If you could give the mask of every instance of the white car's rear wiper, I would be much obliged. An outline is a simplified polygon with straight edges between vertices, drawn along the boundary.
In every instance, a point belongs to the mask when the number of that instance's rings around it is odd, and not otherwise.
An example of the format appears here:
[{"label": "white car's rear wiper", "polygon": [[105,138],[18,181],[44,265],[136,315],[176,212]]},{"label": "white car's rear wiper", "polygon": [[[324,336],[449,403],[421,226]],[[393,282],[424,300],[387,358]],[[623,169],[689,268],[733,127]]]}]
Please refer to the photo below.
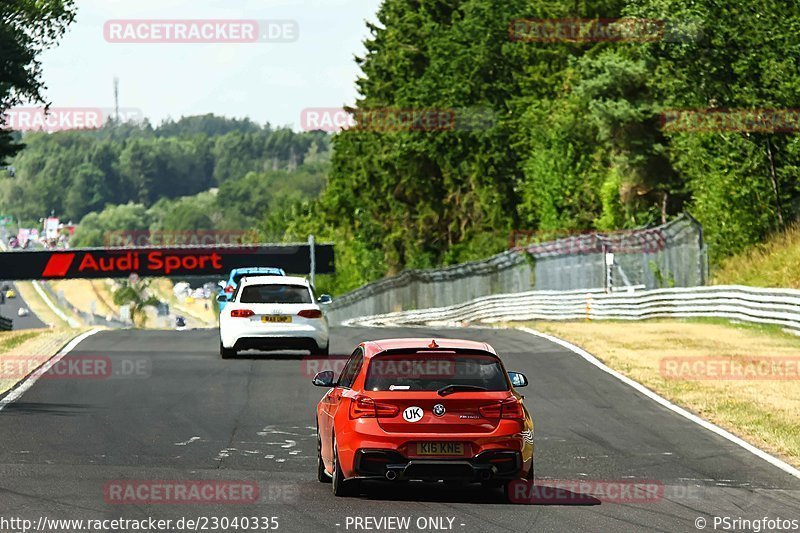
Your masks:
[{"label": "white car's rear wiper", "polygon": [[437,394],[441,396],[445,396],[455,392],[468,391],[484,391],[489,390],[481,386],[467,385],[451,384],[443,387],[437,390]]}]

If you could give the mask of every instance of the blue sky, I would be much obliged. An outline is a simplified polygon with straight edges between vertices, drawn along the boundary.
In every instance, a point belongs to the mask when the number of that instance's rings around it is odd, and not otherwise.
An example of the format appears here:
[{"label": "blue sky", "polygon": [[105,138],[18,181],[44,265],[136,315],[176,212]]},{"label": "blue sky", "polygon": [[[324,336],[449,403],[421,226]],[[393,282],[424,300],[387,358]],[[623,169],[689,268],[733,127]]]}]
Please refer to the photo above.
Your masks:
[{"label": "blue sky", "polygon": [[[299,130],[301,113],[304,108],[337,107],[352,103],[356,96],[355,81],[359,72],[352,56],[363,53],[363,41],[367,34],[364,20],[373,20],[381,0],[78,0],[77,20],[57,47],[42,55],[47,99],[56,107],[90,107],[109,108],[113,106],[113,77],[120,79],[120,107],[139,109],[151,122],[158,123],[168,117],[209,113],[234,117],[249,117],[259,123],[270,122],[274,125],[289,125]],[[120,19],[215,19],[296,20],[299,27],[299,40],[290,43],[212,44],[178,44],[111,43],[104,40],[103,29],[106,21]]]}]

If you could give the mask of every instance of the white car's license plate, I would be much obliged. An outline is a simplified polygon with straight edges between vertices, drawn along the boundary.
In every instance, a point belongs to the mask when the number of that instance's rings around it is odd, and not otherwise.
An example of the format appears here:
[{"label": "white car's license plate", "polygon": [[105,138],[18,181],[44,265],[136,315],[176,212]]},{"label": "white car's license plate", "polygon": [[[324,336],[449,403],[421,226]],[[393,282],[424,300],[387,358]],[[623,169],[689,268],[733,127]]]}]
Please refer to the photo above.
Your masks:
[{"label": "white car's license plate", "polygon": [[263,315],[260,320],[264,323],[291,323],[293,318],[289,315]]}]

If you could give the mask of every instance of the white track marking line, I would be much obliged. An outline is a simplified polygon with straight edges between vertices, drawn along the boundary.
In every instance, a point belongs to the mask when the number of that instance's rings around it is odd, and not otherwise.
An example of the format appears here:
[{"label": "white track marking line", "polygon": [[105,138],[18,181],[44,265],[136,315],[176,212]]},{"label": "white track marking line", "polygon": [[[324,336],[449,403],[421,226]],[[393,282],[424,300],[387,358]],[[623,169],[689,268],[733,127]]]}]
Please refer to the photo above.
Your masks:
[{"label": "white track marking line", "polygon": [[751,453],[793,476],[800,479],[800,470],[756,447],[714,424],[697,416],[678,406],[637,382],[612,369],[588,352],[579,347],[557,337],[525,327],[518,327],[517,329],[557,344],[575,353],[590,363],[668,409],[739,446]]},{"label": "white track marking line", "polygon": [[101,331],[98,327],[81,334],[74,338],[56,354],[43,364],[20,385],[15,388],[0,400],[0,411],[21,397],[27,390],[31,388],[40,377],[74,349],[78,344],[87,338]]},{"label": "white track marking line", "polygon": [[194,436],[192,437],[186,441],[182,442],[177,442],[173,444],[176,446],[186,446],[198,440],[200,440],[200,436]]}]

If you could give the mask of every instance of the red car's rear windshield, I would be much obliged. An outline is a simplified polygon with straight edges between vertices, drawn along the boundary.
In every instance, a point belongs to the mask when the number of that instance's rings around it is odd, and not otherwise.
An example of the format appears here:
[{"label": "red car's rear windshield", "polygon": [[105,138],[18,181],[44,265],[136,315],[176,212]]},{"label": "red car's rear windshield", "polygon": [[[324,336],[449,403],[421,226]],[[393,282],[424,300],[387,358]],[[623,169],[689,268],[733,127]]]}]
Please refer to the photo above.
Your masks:
[{"label": "red car's rear windshield", "polygon": [[422,391],[437,391],[450,385],[463,385],[477,387],[490,391],[501,391],[510,390],[499,360],[495,356],[478,354],[438,353],[427,353],[377,355],[370,360],[364,390],[379,391],[399,390]]}]

